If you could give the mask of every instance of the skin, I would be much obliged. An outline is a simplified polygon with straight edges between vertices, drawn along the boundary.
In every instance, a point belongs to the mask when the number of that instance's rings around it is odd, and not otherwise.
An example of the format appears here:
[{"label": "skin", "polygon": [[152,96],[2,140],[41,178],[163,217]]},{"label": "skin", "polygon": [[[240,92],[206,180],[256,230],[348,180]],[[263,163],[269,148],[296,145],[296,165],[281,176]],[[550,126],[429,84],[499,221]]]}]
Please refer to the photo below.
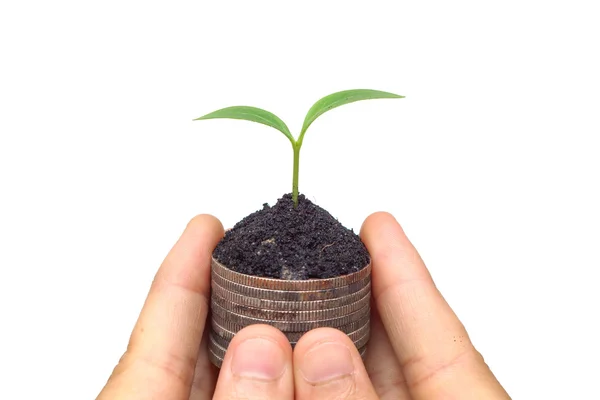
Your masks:
[{"label": "skin", "polygon": [[421,258],[392,215],[386,213],[375,213],[367,218],[361,229],[361,236],[372,257],[372,278],[373,307],[371,337],[364,365],[351,340],[339,331],[329,328],[316,329],[304,335],[293,352],[285,336],[273,327],[257,324],[243,329],[232,340],[220,372],[208,361],[206,331],[210,291],[210,259],[212,251],[223,234],[223,227],[217,219],[208,215],[201,215],[194,218],[168,255],[157,273],[126,350],[98,398],[102,400],[127,399],[195,400],[208,399],[402,399],[510,399],[472,344],[464,327],[437,289]]}]

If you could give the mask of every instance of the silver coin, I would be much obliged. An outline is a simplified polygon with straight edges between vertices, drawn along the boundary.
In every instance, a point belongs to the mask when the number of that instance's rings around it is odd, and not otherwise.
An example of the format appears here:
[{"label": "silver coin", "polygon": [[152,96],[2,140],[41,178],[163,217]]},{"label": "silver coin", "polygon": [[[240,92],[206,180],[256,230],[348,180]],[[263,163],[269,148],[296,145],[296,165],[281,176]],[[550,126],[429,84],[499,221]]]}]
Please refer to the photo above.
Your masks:
[{"label": "silver coin", "polygon": [[[364,333],[359,337],[355,339],[356,335],[353,335],[353,337],[350,337],[352,334],[348,335],[353,342],[357,348],[361,348],[365,346],[370,338],[370,334],[369,330],[366,330],[366,333]],[[210,335],[211,339],[220,346],[225,349],[227,349],[229,345],[231,340],[226,339],[222,337],[213,330],[211,330]],[[290,341],[291,347],[295,348],[297,341]],[[360,328],[358,331],[354,331],[356,332],[360,331]]]},{"label": "silver coin", "polygon": [[223,361],[223,359],[218,357],[210,348],[210,346],[209,345],[208,354],[209,360],[210,360],[212,364],[216,366],[217,368],[221,368]]},{"label": "silver coin", "polygon": [[[220,342],[221,338],[216,335],[210,334],[209,337],[209,348],[218,358],[224,359],[225,354],[230,343],[226,343]],[[360,353],[364,352],[366,348],[366,344],[368,340],[368,335],[366,335],[358,341],[354,342],[354,344],[359,352]]]},{"label": "silver coin", "polygon": [[[224,341],[228,343],[232,340],[235,335],[239,330],[234,331],[236,332],[231,331],[224,327],[218,324],[215,319],[211,319],[211,325],[213,333],[217,336],[221,337]],[[347,333],[347,336],[353,341],[355,341],[370,333],[370,324],[367,319],[367,322],[354,331]],[[290,343],[297,343],[300,339],[306,332],[284,332],[284,334],[287,338]],[[238,329],[242,329],[241,327]]]},{"label": "silver coin", "polygon": [[264,289],[243,285],[227,280],[213,272],[211,275],[212,282],[229,291],[241,294],[245,296],[269,300],[286,301],[311,301],[331,299],[352,294],[362,289],[370,283],[370,274],[362,279],[347,286],[316,291],[284,291]]},{"label": "silver coin", "polygon": [[[247,322],[247,325],[239,325],[218,315],[213,314],[211,320],[216,331],[218,325],[230,332],[238,332],[247,326],[256,324]],[[360,320],[341,326],[335,328],[347,334],[352,332],[369,323],[370,321],[370,315],[367,314]],[[292,335],[297,335],[296,341],[305,333],[311,329],[301,331],[285,330],[288,327],[280,327],[274,326],[281,331],[287,336]],[[295,337],[291,337],[292,341],[294,341]]]},{"label": "silver coin", "polygon": [[[231,340],[228,340],[222,337],[215,332],[211,330],[212,339],[220,346],[227,349],[229,345]],[[367,330],[367,334],[363,334],[360,338],[352,341],[357,348],[361,348],[366,345],[370,337],[370,336]],[[291,348],[295,348],[297,341],[290,341]]]},{"label": "silver coin", "polygon": [[216,356],[222,359],[224,359],[226,351],[227,351],[225,347],[219,345],[216,341],[212,335],[209,335],[209,350],[213,352]]},{"label": "silver coin", "polygon": [[368,294],[370,294],[371,288],[371,284],[369,283],[359,290],[351,294],[331,299],[312,301],[283,301],[271,300],[243,295],[235,292],[230,291],[219,285],[216,281],[212,281],[212,293],[224,299],[240,305],[262,309],[286,311],[306,311],[335,308],[354,303]]},{"label": "silver coin", "polygon": [[213,318],[211,318],[211,326],[213,331],[219,336],[229,341],[232,340],[235,335],[239,330],[234,331],[234,332],[222,326]]},{"label": "silver coin", "polygon": [[365,305],[363,308],[353,313],[326,319],[310,321],[279,321],[268,319],[268,317],[260,318],[243,315],[232,312],[222,307],[215,302],[211,300],[211,309],[213,317],[217,316],[230,321],[235,324],[245,326],[253,324],[267,324],[275,327],[284,332],[291,332],[306,331],[320,327],[336,327],[343,326],[361,319],[370,314],[370,304]]},{"label": "silver coin", "polygon": [[[210,344],[209,347],[209,352],[208,350],[209,359],[217,368],[221,368],[224,358],[225,357],[220,357],[212,350]],[[363,360],[364,361],[366,357],[367,352],[367,348],[366,346],[361,349],[359,349],[359,354]],[[218,349],[217,352],[219,352]]]},{"label": "silver coin", "polygon": [[219,296],[214,291],[211,300],[226,310],[241,315],[258,318],[276,321],[285,321],[292,322],[329,320],[351,314],[361,309],[370,303],[370,293],[365,296],[354,303],[335,308],[322,310],[294,311],[289,311],[269,310],[250,307],[231,302]]},{"label": "silver coin", "polygon": [[255,318],[242,316],[216,308],[220,306],[214,305],[212,316],[216,323],[233,332],[237,332],[245,327],[256,324],[265,324],[273,326],[283,332],[306,332],[313,329],[321,327],[333,327],[345,333],[349,333],[369,322],[370,316],[370,309],[368,305],[365,309],[341,318],[330,320],[307,322],[288,322],[264,320]]},{"label": "silver coin", "polygon": [[226,339],[213,330],[211,330],[210,333],[210,337],[218,344],[222,347],[226,349],[227,349],[230,343],[231,339]]},{"label": "silver coin", "polygon": [[[233,332],[225,328],[220,325],[213,319],[211,319],[211,325],[213,333],[229,343],[233,338],[238,331]],[[353,341],[357,340],[370,333],[371,329],[371,325],[367,319],[367,323],[360,327],[354,331],[346,334]],[[300,339],[306,332],[284,332],[284,334],[291,343],[297,343]]]},{"label": "silver coin", "polygon": [[229,281],[248,286],[266,289],[287,291],[291,290],[296,291],[318,291],[340,287],[344,287],[361,280],[371,274],[371,265],[368,264],[360,270],[356,272],[342,276],[323,279],[297,280],[288,280],[259,277],[240,273],[232,270],[212,258],[212,271],[218,275]]},{"label": "silver coin", "polygon": [[353,342],[355,346],[359,349],[363,348],[368,342],[370,338],[370,333],[367,333],[360,338],[354,341]]}]

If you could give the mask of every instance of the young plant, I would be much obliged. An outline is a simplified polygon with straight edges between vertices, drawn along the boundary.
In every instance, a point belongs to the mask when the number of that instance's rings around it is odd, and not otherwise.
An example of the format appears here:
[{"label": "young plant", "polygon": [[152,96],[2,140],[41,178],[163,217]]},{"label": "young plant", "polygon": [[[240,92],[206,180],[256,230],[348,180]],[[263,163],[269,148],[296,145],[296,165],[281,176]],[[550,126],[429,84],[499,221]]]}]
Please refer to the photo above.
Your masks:
[{"label": "young plant", "polygon": [[248,106],[236,106],[224,108],[205,115],[194,120],[203,120],[220,118],[237,119],[255,122],[270,126],[280,131],[290,140],[293,150],[293,173],[292,196],[295,207],[298,203],[298,191],[299,159],[300,151],[306,131],[311,124],[322,114],[334,108],[350,103],[358,101],[372,99],[395,98],[404,98],[402,96],[387,92],[365,89],[357,89],[338,92],[324,97],[315,103],[309,110],[306,116],[299,136],[296,141],[287,126],[281,119],[272,113],[262,109]]}]

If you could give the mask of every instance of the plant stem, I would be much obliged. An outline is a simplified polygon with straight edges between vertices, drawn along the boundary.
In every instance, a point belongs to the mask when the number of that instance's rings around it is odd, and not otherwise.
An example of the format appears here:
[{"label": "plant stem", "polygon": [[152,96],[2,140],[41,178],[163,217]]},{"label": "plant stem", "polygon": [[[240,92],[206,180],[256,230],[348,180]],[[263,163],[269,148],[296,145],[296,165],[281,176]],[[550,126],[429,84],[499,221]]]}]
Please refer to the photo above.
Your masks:
[{"label": "plant stem", "polygon": [[300,153],[301,143],[296,142],[293,146],[294,157],[293,166],[293,180],[292,197],[294,204],[294,209],[298,204],[298,186],[299,164],[299,157]]}]

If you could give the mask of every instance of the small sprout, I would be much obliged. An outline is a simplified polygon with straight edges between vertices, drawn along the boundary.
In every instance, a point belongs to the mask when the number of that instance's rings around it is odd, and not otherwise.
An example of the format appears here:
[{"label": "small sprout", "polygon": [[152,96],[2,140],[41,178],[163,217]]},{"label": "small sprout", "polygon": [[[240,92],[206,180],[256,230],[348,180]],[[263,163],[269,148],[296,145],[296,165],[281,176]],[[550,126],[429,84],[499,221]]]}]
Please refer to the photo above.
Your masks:
[{"label": "small sprout", "polygon": [[284,134],[291,142],[294,156],[293,161],[293,173],[292,196],[295,207],[298,203],[298,194],[299,156],[305,133],[310,125],[321,115],[326,112],[342,105],[358,101],[372,99],[395,98],[404,98],[402,96],[387,92],[365,89],[357,89],[338,92],[324,97],[318,101],[311,107],[306,116],[299,136],[297,140],[294,138],[286,124],[277,116],[265,110],[258,108],[246,106],[236,106],[224,108],[205,115],[194,120],[203,120],[221,118],[246,120],[263,124],[275,128]]}]

